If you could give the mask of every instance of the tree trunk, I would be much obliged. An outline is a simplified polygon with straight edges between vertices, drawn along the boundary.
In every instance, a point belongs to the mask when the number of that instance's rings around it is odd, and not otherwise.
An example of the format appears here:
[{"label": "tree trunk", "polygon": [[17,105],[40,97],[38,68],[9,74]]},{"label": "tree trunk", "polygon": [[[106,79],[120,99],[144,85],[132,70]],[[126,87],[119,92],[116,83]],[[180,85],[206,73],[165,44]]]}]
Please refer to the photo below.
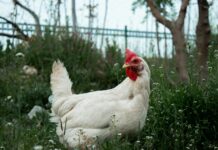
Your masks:
[{"label": "tree trunk", "polygon": [[76,8],[76,4],[75,0],[72,0],[72,16],[73,28],[73,32],[76,32],[77,28],[77,21]]},{"label": "tree trunk", "polygon": [[[105,0],[105,11],[103,23],[103,28],[104,29],[106,24],[107,15],[108,11],[108,0]],[[102,35],[101,39],[100,50],[102,50],[102,48],[104,41],[104,31],[105,30],[103,30]]]},{"label": "tree trunk", "polygon": [[210,26],[208,17],[209,11],[209,6],[207,0],[198,0],[198,4],[199,14],[198,22],[196,30],[196,43],[198,51],[198,64],[199,76],[201,80],[203,79],[207,79],[208,75],[208,68],[207,64],[208,56],[208,48],[210,37],[211,29],[210,31]]},{"label": "tree trunk", "polygon": [[160,60],[161,55],[160,50],[160,43],[159,45],[160,41],[159,34],[159,29],[158,22],[156,19],[155,23],[156,29],[156,36],[157,44],[158,56]]},{"label": "tree trunk", "polygon": [[188,82],[189,80],[188,72],[186,66],[186,58],[185,53],[186,45],[183,28],[184,26],[184,22],[188,5],[190,0],[182,0],[182,2],[177,19],[174,21],[172,21],[167,18],[161,14],[159,9],[156,4],[153,0],[146,0],[148,5],[149,6],[153,16],[157,19],[156,20],[162,24],[170,30],[172,34],[173,38],[173,42],[175,47],[176,55],[176,68],[181,82]]},{"label": "tree trunk", "polygon": [[186,66],[186,44],[183,30],[180,30],[176,28],[173,28],[173,30],[171,30],[173,37],[173,41],[175,48],[176,54],[175,58],[176,64],[176,69],[179,74],[179,77],[181,81],[185,82],[189,81],[189,78]]},{"label": "tree trunk", "polygon": [[41,35],[42,37],[42,30],[41,32],[40,22],[39,18],[34,11],[25,6],[17,0],[13,0],[14,4],[19,6],[23,9],[27,11],[33,18],[35,22],[36,23],[35,28],[36,35],[40,37]]}]

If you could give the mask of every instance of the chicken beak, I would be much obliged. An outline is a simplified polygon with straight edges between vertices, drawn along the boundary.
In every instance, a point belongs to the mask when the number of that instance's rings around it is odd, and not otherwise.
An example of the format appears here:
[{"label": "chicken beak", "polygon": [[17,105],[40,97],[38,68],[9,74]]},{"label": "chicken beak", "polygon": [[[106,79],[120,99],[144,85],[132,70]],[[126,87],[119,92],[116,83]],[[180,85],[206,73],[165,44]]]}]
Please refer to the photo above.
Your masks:
[{"label": "chicken beak", "polygon": [[130,67],[130,64],[126,64],[126,63],[121,67],[124,68]]}]

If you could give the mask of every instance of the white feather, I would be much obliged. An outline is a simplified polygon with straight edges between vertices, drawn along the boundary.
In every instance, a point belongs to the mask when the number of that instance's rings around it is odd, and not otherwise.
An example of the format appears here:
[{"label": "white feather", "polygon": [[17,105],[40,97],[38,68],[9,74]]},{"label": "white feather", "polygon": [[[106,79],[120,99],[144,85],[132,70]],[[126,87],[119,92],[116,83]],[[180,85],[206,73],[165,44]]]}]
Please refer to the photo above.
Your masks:
[{"label": "white feather", "polygon": [[[52,116],[51,121],[56,122],[57,124],[57,135],[59,136],[60,142],[70,147],[76,147],[82,145],[86,145],[94,142],[92,138],[98,136],[98,140],[102,142],[105,138],[109,138],[117,133],[128,134],[132,134],[136,133],[142,129],[144,125],[147,114],[149,100],[150,88],[150,71],[146,62],[144,60],[142,61],[144,69],[135,82],[127,78],[124,81],[114,88],[109,90],[98,91],[81,94],[72,94],[71,89],[72,84],[67,73],[66,69],[60,61],[54,62],[53,67],[53,71],[51,75],[51,87],[54,98],[52,102]],[[80,132],[84,134],[80,136]],[[82,139],[81,136],[85,136]]]}]

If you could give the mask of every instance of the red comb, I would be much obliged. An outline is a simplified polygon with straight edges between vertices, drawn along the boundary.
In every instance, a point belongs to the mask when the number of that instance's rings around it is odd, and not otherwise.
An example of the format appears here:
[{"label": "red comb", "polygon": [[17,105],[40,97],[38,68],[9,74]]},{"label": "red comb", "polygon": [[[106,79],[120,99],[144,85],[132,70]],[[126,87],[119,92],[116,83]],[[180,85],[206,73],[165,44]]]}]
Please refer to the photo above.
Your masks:
[{"label": "red comb", "polygon": [[128,49],[126,49],[125,57],[125,61],[126,63],[130,62],[132,58],[137,56],[137,54],[132,51]]}]

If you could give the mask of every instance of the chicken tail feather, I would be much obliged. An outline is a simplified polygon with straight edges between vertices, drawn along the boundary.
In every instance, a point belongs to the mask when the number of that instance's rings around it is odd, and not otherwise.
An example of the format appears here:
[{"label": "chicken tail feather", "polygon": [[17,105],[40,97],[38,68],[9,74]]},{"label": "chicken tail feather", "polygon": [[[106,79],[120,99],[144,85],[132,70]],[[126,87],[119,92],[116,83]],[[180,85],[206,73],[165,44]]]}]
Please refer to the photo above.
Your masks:
[{"label": "chicken tail feather", "polygon": [[52,67],[51,82],[50,80],[52,93],[55,99],[64,96],[68,96],[72,95],[72,89],[71,91],[72,83],[70,79],[67,71],[63,63],[59,60],[58,60],[54,62]]}]

